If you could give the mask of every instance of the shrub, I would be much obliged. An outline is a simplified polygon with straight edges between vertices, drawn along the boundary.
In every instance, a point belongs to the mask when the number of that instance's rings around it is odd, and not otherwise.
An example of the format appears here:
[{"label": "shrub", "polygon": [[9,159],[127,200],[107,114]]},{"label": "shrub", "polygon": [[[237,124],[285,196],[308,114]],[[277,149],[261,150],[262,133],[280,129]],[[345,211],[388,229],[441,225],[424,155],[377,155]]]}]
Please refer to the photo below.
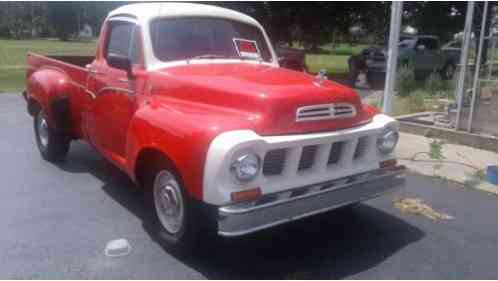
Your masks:
[{"label": "shrub", "polygon": [[424,100],[426,93],[425,91],[421,90],[417,90],[415,91],[410,93],[410,94],[407,99],[407,106],[409,113],[413,113],[426,111],[425,110],[425,104]]},{"label": "shrub", "polygon": [[442,97],[450,99],[456,100],[455,93],[456,89],[457,79],[452,79],[448,80],[444,80],[443,82],[444,86],[444,92],[442,93]]},{"label": "shrub", "polygon": [[9,38],[11,37],[10,30],[8,27],[9,26],[4,25],[0,25],[0,38]]},{"label": "shrub", "polygon": [[417,85],[417,83],[415,79],[415,75],[414,68],[410,64],[406,64],[399,67],[396,77],[396,87],[395,87],[398,92],[399,95],[405,97],[407,96],[416,89]]},{"label": "shrub", "polygon": [[432,96],[441,95],[443,91],[447,90],[446,89],[446,86],[439,73],[435,72],[434,72],[429,75],[425,82],[425,90]]}]

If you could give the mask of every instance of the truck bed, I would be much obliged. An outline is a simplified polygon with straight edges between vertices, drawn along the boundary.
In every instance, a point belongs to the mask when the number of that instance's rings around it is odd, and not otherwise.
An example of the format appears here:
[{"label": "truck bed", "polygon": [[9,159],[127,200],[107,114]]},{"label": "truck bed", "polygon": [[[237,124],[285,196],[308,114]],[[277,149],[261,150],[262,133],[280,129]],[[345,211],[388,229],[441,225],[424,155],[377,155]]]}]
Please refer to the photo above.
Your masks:
[{"label": "truck bed", "polygon": [[46,56],[30,52],[27,56],[28,73],[27,74],[29,78],[30,72],[42,67],[49,66],[59,68],[65,72],[70,69],[81,71],[86,71],[85,66],[93,62],[94,58],[93,56]]},{"label": "truck bed", "polygon": [[[81,106],[87,102],[88,96],[86,92],[88,72],[86,65],[92,63],[95,57],[90,56],[45,56],[32,53],[28,53],[27,59],[26,86],[26,91],[28,96],[32,95],[37,96],[40,103],[44,101],[53,101],[55,97],[60,97],[64,96],[69,97],[70,115],[62,119],[72,120],[72,131],[71,135],[76,138],[82,138],[81,121]],[[63,84],[63,92],[57,92],[56,88]],[[54,81],[57,81],[60,85],[54,87]],[[44,89],[38,85],[45,85]]]},{"label": "truck bed", "polygon": [[88,72],[85,65],[92,63],[95,57],[91,56],[45,56],[29,52],[27,56],[27,63],[28,67],[26,75],[27,81],[28,81],[32,74],[38,70],[42,68],[49,68],[57,71],[65,75],[73,82],[79,83],[81,85],[85,85]]},{"label": "truck bed", "polygon": [[45,56],[48,58],[69,64],[78,66],[84,68],[87,64],[91,64],[94,60],[94,56]]}]

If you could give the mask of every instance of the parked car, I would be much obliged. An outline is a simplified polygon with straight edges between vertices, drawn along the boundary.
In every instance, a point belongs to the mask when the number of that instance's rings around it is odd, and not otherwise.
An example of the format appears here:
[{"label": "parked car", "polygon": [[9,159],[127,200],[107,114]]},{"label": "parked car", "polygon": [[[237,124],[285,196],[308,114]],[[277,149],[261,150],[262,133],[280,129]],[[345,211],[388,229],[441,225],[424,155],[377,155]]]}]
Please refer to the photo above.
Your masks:
[{"label": "parked car", "polygon": [[[408,36],[404,35],[400,37],[398,60],[399,64],[404,65],[409,64],[413,66],[417,78],[422,79],[434,71],[439,72],[443,79],[451,79],[453,78],[460,55],[460,51],[453,48],[448,48],[449,44],[442,49],[438,37],[428,35]],[[361,52],[365,59],[367,68],[366,71],[368,84],[378,87],[382,87],[385,79],[387,60],[387,48],[369,47]]]},{"label": "parked car", "polygon": [[278,57],[279,62],[279,66],[297,71],[308,72],[308,69],[305,60],[305,52],[301,50],[289,47],[283,46],[278,46],[276,49],[276,53]]},{"label": "parked car", "polygon": [[177,3],[143,3],[123,6],[111,12],[104,21],[95,57],[49,57],[30,53],[27,58],[27,110],[33,118],[36,143],[43,159],[53,162],[62,161],[68,152],[72,140],[83,140],[93,145],[100,154],[119,168],[144,189],[150,204],[151,216],[160,241],[172,251],[186,251],[211,233],[227,236],[240,236],[396,191],[402,186],[404,167],[397,165],[394,150],[399,137],[395,120],[362,103],[358,95],[351,89],[318,76],[280,68],[274,50],[262,26],[251,17],[234,11],[208,5]]}]

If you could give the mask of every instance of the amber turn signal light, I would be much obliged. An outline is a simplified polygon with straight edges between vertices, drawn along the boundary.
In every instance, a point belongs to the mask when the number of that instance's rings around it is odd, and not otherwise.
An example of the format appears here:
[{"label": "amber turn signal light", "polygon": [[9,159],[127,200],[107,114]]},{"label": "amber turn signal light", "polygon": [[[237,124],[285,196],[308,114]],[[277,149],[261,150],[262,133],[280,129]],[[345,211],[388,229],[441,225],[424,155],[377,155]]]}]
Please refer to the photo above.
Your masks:
[{"label": "amber turn signal light", "polygon": [[250,201],[254,200],[259,199],[262,195],[261,189],[259,187],[253,189],[236,192],[231,193],[231,197],[232,201],[237,202]]},{"label": "amber turn signal light", "polygon": [[387,168],[392,168],[396,166],[397,164],[397,160],[395,159],[391,159],[389,160],[383,161],[379,163],[379,167],[382,169]]}]

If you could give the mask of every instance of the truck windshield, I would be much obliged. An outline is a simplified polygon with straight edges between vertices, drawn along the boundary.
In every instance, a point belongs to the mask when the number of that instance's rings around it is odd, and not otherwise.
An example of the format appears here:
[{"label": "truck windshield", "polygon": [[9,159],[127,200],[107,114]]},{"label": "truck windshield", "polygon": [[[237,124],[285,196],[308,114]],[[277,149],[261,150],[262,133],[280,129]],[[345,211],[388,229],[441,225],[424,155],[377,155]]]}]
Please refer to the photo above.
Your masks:
[{"label": "truck windshield", "polygon": [[272,55],[261,30],[257,27],[252,25],[226,19],[218,18],[179,18],[157,19],[150,23],[152,46],[155,57],[163,62],[194,59],[211,59],[226,58],[251,59],[268,62],[272,62]]}]

